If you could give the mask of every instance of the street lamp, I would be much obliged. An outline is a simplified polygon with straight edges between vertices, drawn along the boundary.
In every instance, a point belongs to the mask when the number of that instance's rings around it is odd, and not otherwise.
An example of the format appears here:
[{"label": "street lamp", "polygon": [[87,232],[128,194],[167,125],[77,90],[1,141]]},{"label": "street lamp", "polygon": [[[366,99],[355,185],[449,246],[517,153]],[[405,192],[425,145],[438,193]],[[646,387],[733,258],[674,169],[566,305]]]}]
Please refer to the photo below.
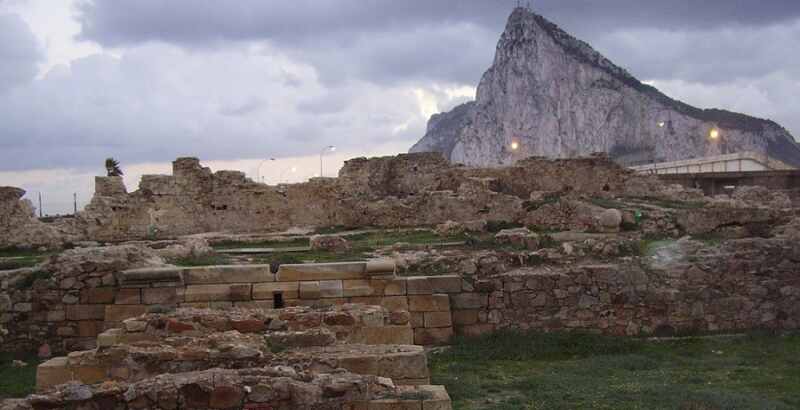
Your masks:
[{"label": "street lamp", "polygon": [[515,141],[513,141],[510,146],[511,150],[513,151],[517,151],[519,148],[519,142]]},{"label": "street lamp", "polygon": [[327,152],[335,152],[336,148],[335,146],[331,145],[329,145],[322,149],[320,153],[320,172],[319,174],[321,178],[324,174],[323,173],[323,155]]},{"label": "street lamp", "polygon": [[709,137],[713,140],[717,140],[720,136],[720,131],[716,128],[714,128],[710,130]]},{"label": "street lamp", "polygon": [[260,175],[260,169],[263,164],[268,161],[276,161],[275,158],[268,158],[270,159],[265,159],[260,162],[257,168],[257,182],[263,182],[263,181]]}]

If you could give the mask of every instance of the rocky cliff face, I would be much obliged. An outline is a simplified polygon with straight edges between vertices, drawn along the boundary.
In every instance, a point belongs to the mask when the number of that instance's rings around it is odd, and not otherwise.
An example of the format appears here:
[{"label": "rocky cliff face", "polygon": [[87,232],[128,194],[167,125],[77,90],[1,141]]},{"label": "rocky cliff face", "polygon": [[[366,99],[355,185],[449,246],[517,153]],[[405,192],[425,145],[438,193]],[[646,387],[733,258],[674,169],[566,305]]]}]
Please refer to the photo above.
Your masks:
[{"label": "rocky cliff face", "polygon": [[[430,119],[426,135],[412,148],[411,152],[437,151],[454,162],[478,166],[494,166],[511,163],[529,156],[544,156],[558,158],[581,156],[595,152],[607,152],[617,161],[625,164],[648,163],[652,161],[668,161],[744,151],[764,153],[793,165],[800,165],[800,148],[788,131],[771,121],[716,109],[702,110],[672,99],[650,86],[644,84],[581,41],[574,38],[544,18],[524,8],[517,8],[512,14],[498,44],[494,62],[480,82],[475,101],[460,106],[449,112],[435,115]],[[711,130],[717,130],[719,138],[710,138]]]}]

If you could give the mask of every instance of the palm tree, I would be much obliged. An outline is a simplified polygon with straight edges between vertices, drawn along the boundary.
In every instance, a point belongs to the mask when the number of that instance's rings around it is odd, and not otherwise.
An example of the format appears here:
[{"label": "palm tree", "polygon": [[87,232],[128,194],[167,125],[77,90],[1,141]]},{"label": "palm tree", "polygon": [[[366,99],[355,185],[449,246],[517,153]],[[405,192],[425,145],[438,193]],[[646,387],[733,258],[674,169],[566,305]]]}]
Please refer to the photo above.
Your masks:
[{"label": "palm tree", "polygon": [[119,166],[119,162],[114,159],[114,158],[110,157],[105,160],[105,167],[107,171],[107,175],[110,177],[115,176],[122,176],[123,173]]}]

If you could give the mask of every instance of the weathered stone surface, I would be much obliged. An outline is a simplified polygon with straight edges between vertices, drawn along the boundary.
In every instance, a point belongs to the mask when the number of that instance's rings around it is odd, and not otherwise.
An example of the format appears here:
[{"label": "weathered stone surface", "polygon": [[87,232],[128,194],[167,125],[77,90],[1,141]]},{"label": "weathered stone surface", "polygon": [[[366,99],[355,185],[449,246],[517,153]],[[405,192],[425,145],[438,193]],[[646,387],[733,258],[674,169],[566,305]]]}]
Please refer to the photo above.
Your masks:
[{"label": "weathered stone surface", "polygon": [[[476,100],[460,106],[448,113],[434,115],[429,121],[426,135],[412,148],[411,152],[441,151],[451,162],[482,166],[508,164],[530,156],[561,158],[607,152],[623,162],[648,161],[670,161],[723,153],[739,151],[765,152],[790,164],[800,164],[800,149],[790,134],[774,122],[719,110],[702,110],[674,101],[657,90],[644,84],[594,50],[587,44],[574,38],[544,18],[524,8],[517,8],[511,15],[498,45],[493,65],[484,75],[478,87]],[[723,145],[707,137],[713,128],[725,135]]]},{"label": "weathered stone surface", "polygon": [[310,245],[313,250],[320,250],[338,252],[343,252],[349,250],[351,246],[348,240],[341,236],[335,235],[315,235],[310,238]]}]

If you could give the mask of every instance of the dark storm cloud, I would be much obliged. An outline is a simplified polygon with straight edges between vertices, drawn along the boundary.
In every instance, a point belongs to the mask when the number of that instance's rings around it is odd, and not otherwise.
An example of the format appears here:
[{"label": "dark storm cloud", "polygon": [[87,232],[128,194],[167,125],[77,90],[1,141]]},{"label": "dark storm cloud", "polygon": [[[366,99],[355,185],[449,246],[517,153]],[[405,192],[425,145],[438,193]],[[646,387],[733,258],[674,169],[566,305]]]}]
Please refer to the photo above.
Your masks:
[{"label": "dark storm cloud", "polygon": [[[409,30],[425,25],[442,25],[465,22],[483,26],[496,31],[516,4],[517,0],[300,0],[290,1],[238,0],[234,2],[211,0],[94,0],[80,8],[83,37],[108,45],[115,46],[152,40],[194,44],[206,44],[211,41],[273,38],[282,42],[315,41],[334,39],[344,42],[352,34],[378,31]],[[698,28],[703,29],[732,24],[761,25],[790,20],[800,16],[800,2],[793,0],[668,0],[552,0],[542,1],[531,1],[535,10],[553,18],[574,29],[587,26],[597,28],[619,27]]]},{"label": "dark storm cloud", "polygon": [[[387,84],[418,80],[470,84],[476,84],[484,70],[490,65],[495,42],[517,0],[427,0],[405,1],[377,0],[311,0],[285,1],[239,0],[232,3],[209,0],[95,0],[80,7],[81,37],[108,46],[122,46],[151,41],[162,41],[190,47],[209,47],[231,41],[269,41],[296,58],[314,64],[323,83],[334,84],[353,78]],[[691,81],[722,81],[754,75],[777,63],[794,64],[794,57],[770,51],[787,45],[770,42],[769,33],[755,33],[758,41],[736,38],[736,33],[789,22],[800,18],[800,0],[745,0],[568,0],[532,1],[534,9],[599,49],[643,79],[664,78],[681,74]],[[627,42],[620,42],[620,33],[632,35]],[[688,39],[683,33],[695,33]]]},{"label": "dark storm cloud", "polygon": [[37,72],[37,64],[42,60],[42,55],[35,38],[27,24],[15,14],[0,14],[0,94],[13,87],[27,83],[34,78]]}]

